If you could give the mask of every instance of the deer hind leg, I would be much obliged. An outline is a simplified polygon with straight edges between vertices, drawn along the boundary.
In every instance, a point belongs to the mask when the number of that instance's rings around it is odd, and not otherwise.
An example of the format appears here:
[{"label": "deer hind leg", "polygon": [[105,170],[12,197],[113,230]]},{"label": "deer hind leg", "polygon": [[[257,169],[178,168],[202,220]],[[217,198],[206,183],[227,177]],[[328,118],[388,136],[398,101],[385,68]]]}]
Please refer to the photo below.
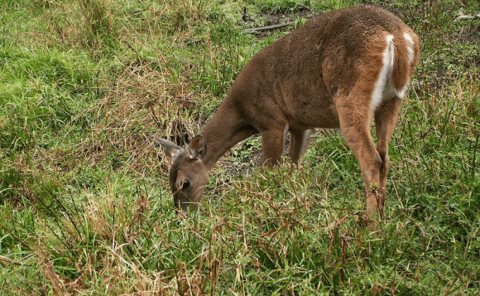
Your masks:
[{"label": "deer hind leg", "polygon": [[311,130],[291,130],[291,141],[289,149],[289,155],[292,161],[296,164],[299,162],[303,155],[308,145],[309,139],[310,133],[311,135]]},{"label": "deer hind leg", "polygon": [[398,98],[393,98],[385,101],[375,110],[375,121],[377,140],[377,150],[382,161],[380,169],[380,187],[385,193],[386,191],[387,176],[390,168],[390,162],[388,152],[388,148],[396,123],[402,102],[402,100]]},{"label": "deer hind leg", "polygon": [[260,132],[262,139],[262,164],[267,166],[271,166],[275,165],[279,163],[282,155],[286,137],[288,130],[288,125],[283,128],[273,128],[266,130]]},{"label": "deer hind leg", "polygon": [[369,105],[362,103],[360,97],[351,96],[337,98],[336,105],[340,123],[340,128],[348,146],[353,152],[360,164],[362,175],[364,181],[367,198],[367,206],[366,210],[367,218],[370,219],[375,215],[376,210],[379,210],[380,216],[383,217],[383,204],[384,194],[379,190],[380,172],[382,161],[380,156],[374,145],[370,132],[370,124],[372,113]]}]

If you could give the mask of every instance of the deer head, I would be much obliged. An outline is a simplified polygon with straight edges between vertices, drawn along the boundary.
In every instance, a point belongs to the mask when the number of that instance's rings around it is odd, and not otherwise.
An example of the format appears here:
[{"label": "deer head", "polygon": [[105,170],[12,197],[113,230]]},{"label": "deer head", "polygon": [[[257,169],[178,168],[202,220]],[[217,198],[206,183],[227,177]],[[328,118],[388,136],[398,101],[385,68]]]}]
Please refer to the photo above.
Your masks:
[{"label": "deer head", "polygon": [[187,148],[183,149],[174,143],[164,139],[157,139],[156,141],[164,150],[167,156],[174,161],[170,169],[169,176],[169,182],[174,198],[174,205],[178,210],[186,211],[189,207],[196,209],[205,188],[208,182],[208,170],[202,160],[206,152],[206,146],[204,138],[200,135],[194,137]]}]

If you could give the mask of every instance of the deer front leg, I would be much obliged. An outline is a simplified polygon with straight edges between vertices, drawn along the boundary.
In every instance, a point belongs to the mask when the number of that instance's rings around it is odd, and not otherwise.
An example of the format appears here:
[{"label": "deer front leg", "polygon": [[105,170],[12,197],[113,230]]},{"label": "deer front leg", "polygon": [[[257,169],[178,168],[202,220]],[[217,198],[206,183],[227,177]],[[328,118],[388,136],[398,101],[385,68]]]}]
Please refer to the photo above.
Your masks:
[{"label": "deer front leg", "polygon": [[289,154],[292,161],[296,164],[299,162],[303,155],[308,145],[309,139],[310,133],[311,135],[311,130],[291,130],[291,141],[289,150]]},{"label": "deer front leg", "polygon": [[370,125],[371,113],[369,104],[361,104],[362,101],[354,97],[343,97],[337,99],[336,104],[341,130],[348,146],[353,152],[360,164],[362,175],[364,181],[367,200],[366,214],[369,221],[372,218],[377,210],[383,219],[384,197],[384,192],[380,187],[380,169],[382,162],[381,158],[374,145],[370,132],[369,125]]},{"label": "deer front leg", "polygon": [[280,161],[284,146],[286,137],[286,134],[288,130],[288,125],[287,128],[282,129],[280,128],[261,131],[262,143],[262,164],[270,167],[279,163]]}]

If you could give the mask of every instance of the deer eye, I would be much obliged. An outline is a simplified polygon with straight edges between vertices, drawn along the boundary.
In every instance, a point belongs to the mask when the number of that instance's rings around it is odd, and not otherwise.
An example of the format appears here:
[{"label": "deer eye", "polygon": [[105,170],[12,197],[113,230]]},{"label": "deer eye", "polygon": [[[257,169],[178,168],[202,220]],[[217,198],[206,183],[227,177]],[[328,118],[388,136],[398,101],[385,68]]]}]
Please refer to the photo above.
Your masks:
[{"label": "deer eye", "polygon": [[184,180],[182,187],[182,190],[184,190],[188,189],[191,185],[190,181],[188,180]]}]

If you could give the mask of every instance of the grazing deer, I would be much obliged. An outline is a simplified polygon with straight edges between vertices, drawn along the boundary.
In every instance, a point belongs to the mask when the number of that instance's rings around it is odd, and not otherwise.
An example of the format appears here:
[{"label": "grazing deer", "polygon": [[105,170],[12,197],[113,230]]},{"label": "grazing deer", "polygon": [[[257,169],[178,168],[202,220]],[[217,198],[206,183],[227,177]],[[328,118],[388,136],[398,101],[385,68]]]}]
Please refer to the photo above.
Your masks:
[{"label": "grazing deer", "polygon": [[[183,149],[168,140],[156,140],[174,160],[170,172],[170,183],[176,207],[186,210],[189,203],[198,204],[208,180],[208,173],[221,156],[237,143],[259,132],[262,138],[263,164],[274,165],[280,160],[287,134],[291,133],[289,155],[294,163],[298,162],[306,148],[310,128],[340,128],[348,146],[359,161],[366,192],[367,205],[366,210],[367,218],[373,216],[377,209],[383,218],[384,203],[387,175],[390,166],[388,147],[407,86],[414,72],[419,53],[419,40],[416,34],[400,19],[386,10],[371,6],[361,6],[322,14],[272,44],[253,57],[237,78],[223,102],[201,131],[201,135],[195,136],[187,148]],[[370,131],[370,124],[373,116],[378,142],[375,147]]]}]

